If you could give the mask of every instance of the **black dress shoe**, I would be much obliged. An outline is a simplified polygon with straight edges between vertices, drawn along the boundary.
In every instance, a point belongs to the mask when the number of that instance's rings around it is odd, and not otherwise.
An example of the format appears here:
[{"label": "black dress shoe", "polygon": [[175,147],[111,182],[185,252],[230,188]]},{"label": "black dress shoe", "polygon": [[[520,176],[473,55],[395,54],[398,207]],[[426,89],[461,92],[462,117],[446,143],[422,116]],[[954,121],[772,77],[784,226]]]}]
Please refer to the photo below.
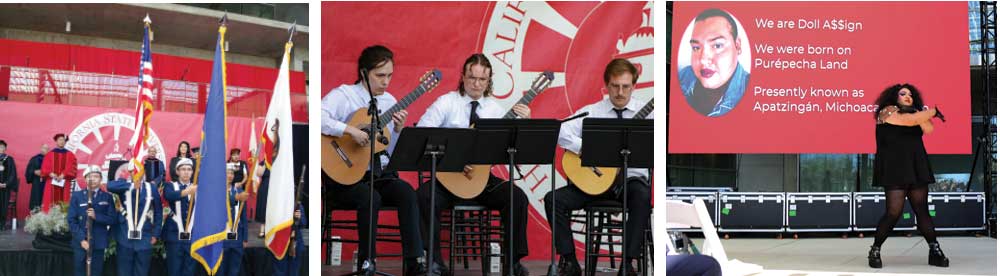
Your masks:
[{"label": "black dress shoe", "polygon": [[557,276],[582,276],[582,271],[577,261],[573,259],[564,258],[560,258],[560,260],[557,269]]},{"label": "black dress shoe", "polygon": [[880,257],[880,246],[877,246],[873,245],[870,250],[869,253],[868,257],[869,265],[871,268],[882,268],[883,266],[882,261]]},{"label": "black dress shoe", "polygon": [[939,243],[935,242],[932,243],[928,243],[929,247],[929,254],[928,261],[929,265],[941,267],[949,267],[949,260],[944,254],[940,247]]}]

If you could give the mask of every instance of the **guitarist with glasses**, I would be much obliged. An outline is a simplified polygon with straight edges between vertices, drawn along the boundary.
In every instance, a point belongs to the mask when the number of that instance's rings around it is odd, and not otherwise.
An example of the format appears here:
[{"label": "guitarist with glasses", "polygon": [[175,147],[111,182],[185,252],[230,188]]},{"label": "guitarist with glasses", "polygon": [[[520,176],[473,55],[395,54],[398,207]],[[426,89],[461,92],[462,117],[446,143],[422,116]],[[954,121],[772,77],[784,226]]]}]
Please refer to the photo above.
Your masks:
[{"label": "guitarist with glasses", "polygon": [[[417,258],[423,256],[420,232],[417,198],[412,186],[399,178],[397,173],[382,171],[388,163],[395,141],[408,115],[404,109],[391,114],[391,121],[386,124],[391,133],[391,142],[385,151],[376,153],[376,172],[366,171],[359,181],[352,183],[338,183],[333,177],[324,172],[322,184],[328,189],[324,195],[325,203],[340,207],[357,209],[358,235],[360,239],[357,262],[359,272],[365,260],[375,256],[375,242],[369,242],[377,231],[375,227],[368,227],[377,225],[379,209],[384,205],[396,206],[402,241],[405,276],[425,274],[424,267],[417,263]],[[358,60],[358,80],[353,84],[344,84],[334,89],[322,99],[322,125],[321,130],[323,135],[338,137],[348,136],[353,140],[348,143],[355,143],[359,146],[369,146],[369,136],[367,131],[348,123],[355,112],[368,107],[371,95],[375,95],[380,112],[389,112],[397,102],[396,98],[386,90],[393,75],[393,52],[384,46],[376,45],[364,48]],[[373,209],[369,210],[369,193],[371,188],[375,189]],[[361,168],[368,168],[368,161],[352,165]],[[369,187],[369,179],[372,175],[375,179],[374,187]],[[370,94],[367,88],[369,84],[372,89]],[[365,149],[363,154],[368,154],[369,149]],[[361,76],[364,71],[368,76]],[[374,229],[369,234],[368,229]]]},{"label": "guitarist with glasses", "polygon": [[[617,172],[612,173],[618,180],[609,188],[601,192],[587,192],[578,185],[587,185],[592,183],[575,183],[564,162],[564,169],[567,173],[568,181],[573,183],[553,191],[557,194],[554,204],[554,213],[547,213],[549,222],[555,232],[556,251],[560,256],[558,276],[581,276],[581,269],[578,262],[570,225],[570,213],[574,210],[582,209],[590,202],[601,200],[622,200],[624,190],[620,180],[621,174]],[[636,67],[626,59],[614,59],[606,66],[603,77],[608,94],[607,98],[579,109],[576,113],[590,112],[587,117],[624,119],[636,117],[643,105],[631,96],[639,76]],[[627,171],[628,203],[627,238],[625,248],[630,259],[640,256],[645,229],[649,227],[651,208],[651,190],[648,169],[631,169]],[[563,124],[560,130],[558,144],[567,151],[566,155],[572,154],[579,155],[582,144],[582,120],[573,120]],[[630,260],[625,260],[619,275],[636,275]],[[553,204],[553,192],[549,192],[544,198],[546,206]],[[645,118],[654,118],[651,114]]]},{"label": "guitarist with glasses", "polygon": [[[509,274],[506,259],[503,265],[503,275],[529,275],[527,270],[519,261],[528,254],[528,249],[526,233],[528,199],[525,193],[518,187],[504,183],[505,181],[489,173],[490,166],[475,166],[467,165],[464,172],[455,173],[458,180],[473,179],[472,174],[477,173],[488,175],[484,189],[474,196],[460,196],[438,182],[434,197],[435,206],[431,206],[430,181],[421,184],[417,191],[420,201],[422,223],[427,223],[431,208],[433,207],[435,241],[439,240],[440,214],[442,210],[449,208],[463,200],[470,200],[493,209],[500,210],[504,229],[514,229],[505,233],[502,252],[508,252],[506,246],[509,240],[513,238],[514,248],[514,272]],[[507,111],[492,97],[492,66],[487,57],[480,52],[467,58],[463,65],[461,79],[457,90],[441,95],[425,112],[416,126],[422,127],[467,128],[480,118],[502,118]],[[439,243],[434,243],[432,250],[436,264],[432,266],[432,272],[438,275],[447,274],[449,270],[442,262]],[[520,103],[513,106],[511,112],[521,118],[530,118],[530,108],[525,104]],[[509,202],[509,193],[511,188],[516,189],[513,202]],[[511,211],[514,215],[513,222],[509,221]],[[421,229],[426,231],[427,227],[425,224]],[[439,178],[440,183],[446,181]]]}]

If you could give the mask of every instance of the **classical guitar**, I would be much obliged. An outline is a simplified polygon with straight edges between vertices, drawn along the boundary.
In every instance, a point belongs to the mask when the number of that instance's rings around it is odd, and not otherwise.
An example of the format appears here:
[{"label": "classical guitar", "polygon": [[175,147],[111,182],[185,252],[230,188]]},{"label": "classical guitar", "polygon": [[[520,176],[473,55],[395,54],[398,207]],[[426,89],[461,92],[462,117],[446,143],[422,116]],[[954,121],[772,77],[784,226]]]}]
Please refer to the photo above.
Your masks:
[{"label": "classical guitar", "polygon": [[[591,195],[599,195],[605,192],[613,185],[619,169],[615,167],[593,167],[581,165],[581,159],[579,155],[570,151],[565,151],[562,157],[561,163],[564,171],[569,180],[582,191]],[[633,116],[633,119],[643,119],[647,117],[653,109],[653,100],[651,99],[644,107]]]},{"label": "classical guitar", "polygon": [[[376,144],[364,146],[360,145],[348,134],[338,137],[323,135],[321,147],[322,171],[338,183],[346,185],[352,185],[360,181],[369,167],[370,156],[370,146],[375,146],[375,152],[384,151],[390,144],[390,130],[384,126],[392,120],[392,114],[405,109],[416,100],[423,95],[437,87],[441,78],[441,72],[435,69],[420,78],[420,84],[388,110],[381,113],[377,119],[382,129],[376,130]],[[363,107],[354,112],[345,123],[368,133],[370,127],[371,119],[367,107]]]},{"label": "classical guitar", "polygon": [[[491,165],[470,165],[473,169],[467,174],[463,172],[437,172],[438,181],[450,192],[456,196],[465,199],[470,199],[475,197],[482,193],[486,186],[489,178]],[[532,102],[535,97],[546,89],[552,82],[554,78],[554,74],[549,71],[545,71],[538,76],[533,82],[531,87],[517,103],[527,105]],[[502,119],[511,119],[517,116],[512,108],[505,115]]]}]

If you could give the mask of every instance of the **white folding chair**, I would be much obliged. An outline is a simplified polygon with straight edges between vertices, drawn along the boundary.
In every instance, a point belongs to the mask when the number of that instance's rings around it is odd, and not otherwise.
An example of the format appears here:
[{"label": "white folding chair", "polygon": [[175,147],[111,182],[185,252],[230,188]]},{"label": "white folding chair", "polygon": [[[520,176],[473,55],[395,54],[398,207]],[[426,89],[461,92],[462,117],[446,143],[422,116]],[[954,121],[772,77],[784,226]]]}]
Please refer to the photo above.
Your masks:
[{"label": "white folding chair", "polygon": [[704,236],[705,240],[701,248],[701,255],[710,256],[718,261],[723,271],[724,275],[748,275],[758,273],[763,271],[763,267],[755,264],[744,263],[735,259],[729,260],[718,236],[717,231],[712,221],[707,208],[702,200],[695,198],[692,203],[686,203],[681,201],[671,200],[666,200],[667,220],[667,225],[668,229],[700,228]]}]

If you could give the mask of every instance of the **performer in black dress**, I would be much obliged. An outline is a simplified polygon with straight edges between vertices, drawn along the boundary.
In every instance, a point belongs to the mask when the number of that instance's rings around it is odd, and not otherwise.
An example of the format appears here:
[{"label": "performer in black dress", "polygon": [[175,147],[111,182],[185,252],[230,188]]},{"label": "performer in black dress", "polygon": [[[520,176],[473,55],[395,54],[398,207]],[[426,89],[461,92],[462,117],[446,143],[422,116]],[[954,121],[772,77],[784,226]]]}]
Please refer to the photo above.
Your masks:
[{"label": "performer in black dress", "polygon": [[950,264],[940,247],[928,209],[928,185],[935,182],[928,156],[921,137],[933,131],[932,118],[937,117],[944,121],[944,116],[935,108],[925,108],[923,101],[917,88],[910,84],[896,84],[883,91],[877,101],[878,109],[876,115],[876,153],[874,161],[873,185],[884,187],[886,199],[886,210],[878,225],[874,242],[869,253],[869,266],[873,268],[881,268],[880,248],[902,213],[904,201],[908,198],[917,218],[918,228],[929,245],[929,265],[946,267]]}]

